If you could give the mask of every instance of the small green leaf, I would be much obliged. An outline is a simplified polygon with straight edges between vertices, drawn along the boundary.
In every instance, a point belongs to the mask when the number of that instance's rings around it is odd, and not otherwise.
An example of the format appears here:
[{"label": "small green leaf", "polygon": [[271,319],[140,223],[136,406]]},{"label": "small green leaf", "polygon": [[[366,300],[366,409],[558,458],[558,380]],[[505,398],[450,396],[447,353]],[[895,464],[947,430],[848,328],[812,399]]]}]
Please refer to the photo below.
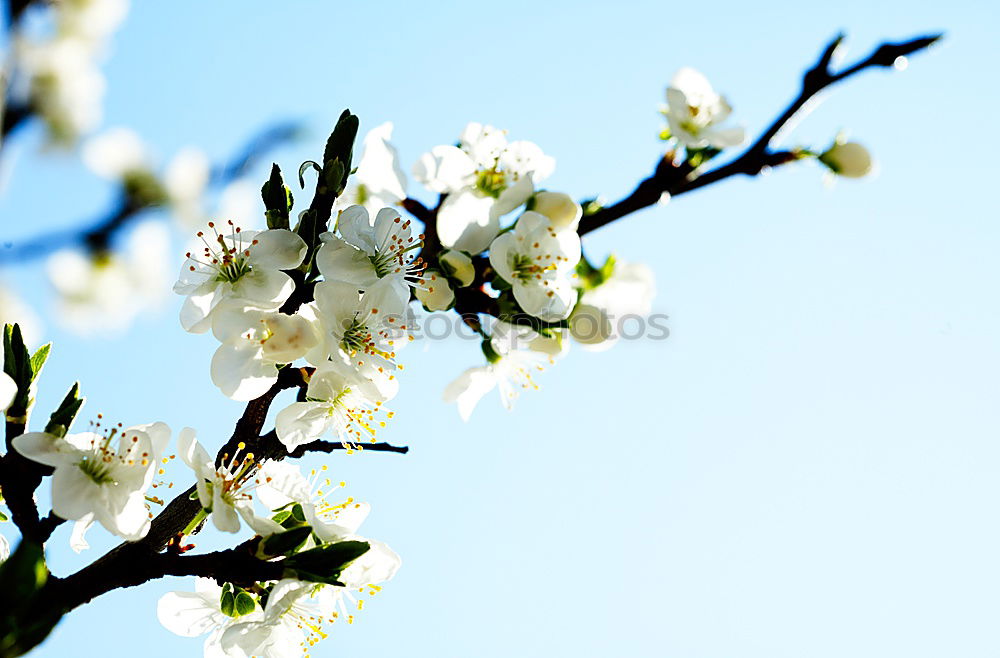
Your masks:
[{"label": "small green leaf", "polygon": [[331,544],[327,544],[291,555],[283,563],[288,569],[297,573],[301,579],[331,584],[335,583],[341,572],[354,561],[369,550],[370,546],[367,542],[350,540]]},{"label": "small green leaf", "polygon": [[47,343],[38,349],[30,358],[30,366],[32,374],[32,381],[36,380],[47,360],[50,354],[52,343]]}]

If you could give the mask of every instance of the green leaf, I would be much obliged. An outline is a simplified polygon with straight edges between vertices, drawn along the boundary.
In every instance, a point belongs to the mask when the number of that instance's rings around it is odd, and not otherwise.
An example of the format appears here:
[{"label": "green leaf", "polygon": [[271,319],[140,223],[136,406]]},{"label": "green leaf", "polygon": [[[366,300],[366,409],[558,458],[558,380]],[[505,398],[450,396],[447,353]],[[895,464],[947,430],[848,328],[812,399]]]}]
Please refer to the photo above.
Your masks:
[{"label": "green leaf", "polygon": [[36,380],[47,360],[51,351],[52,343],[47,343],[38,349],[30,358],[30,366],[32,374],[32,381]]},{"label": "green leaf", "polygon": [[252,614],[256,608],[256,601],[250,594],[245,591],[241,591],[236,595],[234,603],[235,613],[235,617]]},{"label": "green leaf", "polygon": [[30,397],[30,386],[33,380],[32,374],[31,357],[24,343],[20,327],[16,323],[12,325],[6,324],[4,330],[4,370],[14,381],[18,389],[13,401],[7,411],[7,418],[25,417],[32,401]]},{"label": "green leaf", "polygon": [[279,524],[283,524],[286,520],[290,518],[292,514],[291,510],[283,510],[278,512],[271,517],[273,521]]}]

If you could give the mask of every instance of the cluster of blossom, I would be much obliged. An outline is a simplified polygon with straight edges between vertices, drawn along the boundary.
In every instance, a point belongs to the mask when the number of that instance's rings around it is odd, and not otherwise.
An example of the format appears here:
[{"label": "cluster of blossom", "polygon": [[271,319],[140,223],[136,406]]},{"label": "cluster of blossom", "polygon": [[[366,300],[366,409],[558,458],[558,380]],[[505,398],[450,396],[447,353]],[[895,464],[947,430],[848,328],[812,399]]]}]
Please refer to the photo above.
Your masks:
[{"label": "cluster of blossom", "polygon": [[[268,460],[257,460],[240,445],[237,455],[224,457],[220,466],[202,448],[189,427],[179,434],[178,453],[194,473],[196,495],[204,509],[188,528],[187,533],[209,516],[217,529],[234,534],[241,529],[240,517],[260,540],[258,558],[285,560],[313,549],[348,542],[364,542],[366,549],[337,573],[313,579],[291,567],[279,581],[263,581],[243,593],[238,608],[232,607],[233,587],[227,584],[226,594],[199,579],[197,593],[171,592],[159,604],[159,615],[169,629],[187,637],[211,632],[204,655],[249,656],[291,656],[322,638],[321,625],[342,619],[352,623],[354,609],[363,607],[359,594],[373,595],[380,590],[380,584],[394,577],[401,559],[385,544],[356,534],[370,507],[351,498],[333,498],[345,483],[332,483],[324,469],[305,478],[297,466]],[[126,541],[139,541],[149,532],[151,515],[149,504],[164,502],[149,492],[171,456],[165,455],[172,431],[162,422],[130,427],[102,427],[100,420],[88,431],[69,435],[58,431],[28,432],[13,439],[12,448],[26,458],[53,468],[51,488],[52,513],[75,522],[70,543],[76,552],[89,548],[84,535],[95,522]],[[268,540],[298,529],[305,531],[290,549],[269,553]],[[17,384],[7,375],[0,372],[0,407],[7,408],[17,391]],[[0,557],[6,559],[10,546],[0,535]],[[254,498],[267,508],[261,514],[254,503]]]},{"label": "cluster of blossom", "polygon": [[109,38],[121,23],[128,11],[128,0],[61,0],[52,3],[52,32],[39,36],[21,33],[15,36],[15,72],[24,91],[24,102],[46,121],[52,142],[71,143],[79,136],[94,129],[101,121],[102,101],[106,84],[100,65]]}]

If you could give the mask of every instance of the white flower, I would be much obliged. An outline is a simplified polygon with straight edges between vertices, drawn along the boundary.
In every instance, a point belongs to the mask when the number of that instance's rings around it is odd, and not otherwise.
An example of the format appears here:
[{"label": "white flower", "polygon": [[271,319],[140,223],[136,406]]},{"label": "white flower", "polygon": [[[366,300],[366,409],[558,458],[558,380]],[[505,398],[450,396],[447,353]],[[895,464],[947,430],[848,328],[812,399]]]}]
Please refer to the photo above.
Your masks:
[{"label": "white flower", "polygon": [[339,281],[352,284],[363,291],[381,284],[395,292],[396,300],[386,311],[401,314],[410,299],[410,287],[418,286],[423,268],[422,259],[413,260],[422,245],[422,236],[413,237],[410,219],[403,220],[397,211],[387,208],[380,209],[373,222],[369,221],[368,211],[362,206],[355,205],[343,210],[338,217],[337,226],[340,237],[328,232],[320,236],[324,243],[318,251],[316,258],[317,266],[327,281]]},{"label": "white flower", "polygon": [[536,390],[540,387],[533,380],[533,373],[543,370],[544,364],[553,362],[550,343],[546,340],[539,340],[540,336],[530,328],[498,321],[494,326],[492,338],[484,348],[490,362],[486,366],[469,368],[446,387],[442,398],[446,403],[456,402],[461,419],[467,421],[481,398],[494,388],[498,388],[503,406],[510,411],[522,390]]},{"label": "white flower", "polygon": [[577,293],[573,285],[574,269],[581,255],[580,236],[573,230],[557,231],[548,217],[529,210],[519,218],[513,230],[498,236],[490,247],[490,263],[501,278],[511,284],[515,299],[525,312],[547,322],[559,321],[569,316],[576,302]]},{"label": "white flower", "polygon": [[503,131],[474,122],[468,125],[461,135],[458,146],[438,146],[422,156],[414,167],[414,176],[430,190],[447,195],[437,215],[437,231],[443,245],[476,254],[485,250],[499,231],[499,218],[525,203],[534,191],[534,184],[551,175],[555,165],[554,159],[545,155],[537,145],[526,141],[508,142]]},{"label": "white flower", "polygon": [[462,287],[469,286],[474,280],[476,272],[471,258],[463,252],[455,250],[444,250],[438,254],[438,260],[442,269],[448,276],[456,281]]},{"label": "white flower", "polygon": [[236,453],[232,456],[224,455],[222,466],[217,467],[214,460],[195,439],[193,431],[181,433],[178,442],[178,452],[181,458],[195,473],[198,498],[204,510],[210,512],[214,524],[220,531],[234,533],[240,529],[240,516],[253,528],[258,524],[253,510],[250,492],[262,482],[257,476],[261,466],[252,453],[240,454],[246,447],[244,443],[239,443]]},{"label": "white flower", "polygon": [[101,134],[87,140],[82,146],[81,157],[85,165],[99,176],[112,180],[117,180],[135,171],[148,171],[150,167],[146,146],[135,132],[122,126],[108,130]]},{"label": "white flower", "polygon": [[306,401],[293,403],[278,413],[275,422],[277,436],[289,451],[316,440],[332,430],[344,445],[356,445],[367,441],[374,442],[378,428],[386,426],[380,418],[381,405],[396,394],[398,384],[394,374],[387,369],[362,363],[360,371],[337,357],[319,366],[311,377],[306,394]]},{"label": "white flower", "polygon": [[867,148],[859,143],[842,141],[838,139],[831,147],[818,156],[819,161],[825,165],[836,175],[849,178],[860,178],[870,174],[874,166],[871,155]]},{"label": "white flower", "polygon": [[330,358],[340,358],[341,352],[352,362],[374,363],[391,371],[397,370],[394,362],[396,351],[409,337],[406,333],[408,326],[396,309],[398,297],[393,287],[382,285],[373,286],[360,296],[355,285],[338,281],[325,281],[315,285],[314,294],[321,335],[321,345],[305,357],[315,365],[320,366]]},{"label": "white flower", "polygon": [[4,372],[0,372],[0,411],[6,411],[12,403],[17,391],[17,384],[11,377]]},{"label": "white flower", "polygon": [[292,363],[317,345],[319,341],[315,319],[310,306],[304,306],[295,316],[273,311],[265,311],[230,302],[218,306],[213,314],[212,327],[214,334],[222,343],[211,360],[211,380],[226,395],[234,400],[248,401],[263,395],[277,380],[279,365]]},{"label": "white flower", "polygon": [[728,118],[732,109],[724,97],[715,92],[706,78],[698,71],[685,67],[676,73],[666,92],[667,107],[662,110],[667,119],[671,135],[690,148],[714,147],[720,149],[741,144],[744,139],[744,130],[740,128],[724,128],[717,126]]},{"label": "white flower", "polygon": [[68,328],[79,334],[118,333],[126,329],[140,312],[157,309],[163,300],[169,281],[169,232],[161,222],[145,222],[132,232],[124,248],[118,251],[104,251],[97,254],[88,254],[75,250],[62,250],[52,255],[47,264],[49,279],[57,293],[57,318]]},{"label": "white flower", "polygon": [[263,618],[263,611],[258,607],[252,613],[235,618],[224,614],[221,608],[222,589],[212,578],[195,578],[195,592],[179,591],[169,592],[159,599],[157,606],[157,618],[167,630],[184,637],[195,637],[210,633],[204,644],[204,658],[218,658],[229,655],[221,649],[221,640],[223,632],[238,621],[242,622],[255,621]]},{"label": "white flower", "polygon": [[28,433],[14,439],[13,448],[27,458],[55,468],[52,478],[52,509],[55,514],[65,519],[82,521],[87,526],[92,519],[100,523],[110,532],[132,542],[142,538],[149,529],[148,512],[145,503],[145,492],[151,483],[159,460],[170,436],[170,429],[163,422],[123,429],[116,427],[103,433],[87,432],[59,437],[42,432]]},{"label": "white flower", "polygon": [[386,122],[369,131],[363,141],[363,151],[355,173],[351,178],[351,184],[337,202],[337,209],[353,205],[363,205],[370,216],[374,216],[383,208],[397,205],[406,198],[406,178],[399,164],[398,152],[390,142],[393,129],[392,122]]},{"label": "white flower", "polygon": [[129,6],[128,0],[64,0],[55,5],[57,12],[56,18],[59,31],[64,34],[69,33],[93,41],[98,42],[107,38],[117,29],[127,14]]},{"label": "white flower", "polygon": [[619,339],[622,323],[630,316],[644,317],[650,314],[655,293],[655,279],[652,271],[647,265],[636,263],[616,263],[610,277],[596,287],[584,292],[570,319],[570,333],[576,341],[593,350],[607,349]]},{"label": "white flower", "polygon": [[306,245],[299,236],[289,230],[243,231],[236,226],[231,234],[224,236],[215,231],[214,223],[209,222],[214,235],[206,240],[203,232],[198,233],[204,244],[204,252],[196,256],[189,252],[174,286],[174,292],[187,296],[180,313],[182,328],[193,333],[201,333],[209,329],[212,312],[221,301],[231,300],[264,309],[278,308],[291,293],[294,287],[292,279],[281,270],[296,268],[301,263],[306,251]]},{"label": "white flower", "polygon": [[530,209],[547,217],[551,220],[553,226],[557,231],[570,230],[576,231],[582,216],[582,207],[567,194],[555,192],[543,191],[535,194],[530,205]]},{"label": "white flower", "polygon": [[0,534],[0,562],[6,561],[9,557],[10,553],[10,544],[8,539],[4,536]]},{"label": "white flower", "polygon": [[205,212],[203,205],[205,192],[210,176],[210,163],[206,154],[198,148],[188,147],[180,150],[167,165],[163,178],[163,185],[173,214],[185,228],[194,227],[204,219]]},{"label": "white flower", "polygon": [[446,311],[454,305],[455,295],[447,279],[440,273],[435,270],[427,270],[424,275],[424,285],[416,289],[416,297],[428,311]]}]

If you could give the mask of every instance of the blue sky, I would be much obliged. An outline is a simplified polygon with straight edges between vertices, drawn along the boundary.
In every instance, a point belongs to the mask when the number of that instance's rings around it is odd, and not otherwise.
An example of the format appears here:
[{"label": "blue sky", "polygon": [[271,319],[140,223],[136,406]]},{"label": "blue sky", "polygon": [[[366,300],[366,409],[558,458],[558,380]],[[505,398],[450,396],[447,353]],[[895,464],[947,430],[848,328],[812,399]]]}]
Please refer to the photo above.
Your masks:
[{"label": "blue sky", "polygon": [[[706,73],[752,133],[768,122],[795,93],[801,71],[835,32],[848,32],[849,57],[862,56],[877,40],[945,30],[948,40],[900,73],[874,71],[833,90],[788,141],[821,148],[842,128],[871,147],[881,166],[877,178],[824,187],[819,168],[803,164],[758,180],[733,180],[628,218],[587,237],[585,253],[650,263],[658,278],[657,311],[670,315],[669,340],[626,342],[603,354],[575,353],[541,376],[543,391],[523,397],[512,415],[487,397],[467,425],[439,398],[445,383],[480,358],[472,342],[418,344],[406,354],[407,373],[386,440],[412,446],[410,455],[337,455],[330,467],[375,508],[364,530],[395,547],[405,567],[350,628],[338,628],[312,655],[469,657],[626,655],[677,658],[986,657],[1000,653],[1000,523],[1000,405],[996,404],[1000,366],[1000,232],[992,194],[997,176],[995,127],[998,11],[993,3],[741,3],[724,0],[709,6],[659,2],[357,3],[137,3],[113,45],[105,125],[129,125],[165,156],[191,142],[222,158],[263,123],[291,117],[306,120],[313,136],[274,155],[287,172],[313,156],[344,106],[361,116],[363,129],[394,120],[396,142],[407,164],[433,145],[452,142],[468,120],[491,123],[538,144],[558,161],[549,185],[576,195],[620,197],[649,172],[659,153],[657,104],[674,69],[691,64]],[[48,325],[55,348],[39,392],[40,417],[77,377],[89,399],[86,414],[193,427],[213,447],[227,437],[241,406],[222,397],[207,377],[212,339],[181,332],[173,299],[161,315],[144,319],[125,337],[83,341]],[[37,656],[199,655],[201,642],[174,637],[157,624],[153,611],[159,594],[191,583],[173,579],[114,593],[66,618]],[[95,215],[112,192],[69,158],[34,155],[40,134],[27,131],[15,151],[16,167],[0,206],[7,240]],[[3,272],[44,307],[48,293],[37,271]],[[64,547],[66,528],[53,540],[53,569],[62,574],[83,562]],[[109,542],[94,533],[92,560]]]}]

